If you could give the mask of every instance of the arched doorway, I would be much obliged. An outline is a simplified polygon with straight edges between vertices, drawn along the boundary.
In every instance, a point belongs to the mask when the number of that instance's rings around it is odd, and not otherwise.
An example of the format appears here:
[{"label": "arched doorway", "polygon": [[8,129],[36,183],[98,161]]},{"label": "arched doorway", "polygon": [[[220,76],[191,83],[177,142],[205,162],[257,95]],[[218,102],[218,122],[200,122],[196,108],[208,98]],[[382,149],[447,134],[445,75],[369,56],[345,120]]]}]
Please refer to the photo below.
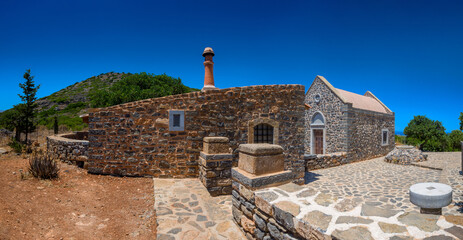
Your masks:
[{"label": "arched doorway", "polygon": [[325,119],[322,113],[320,112],[316,112],[312,117],[310,126],[311,128],[311,153],[314,154],[324,154],[325,152]]}]

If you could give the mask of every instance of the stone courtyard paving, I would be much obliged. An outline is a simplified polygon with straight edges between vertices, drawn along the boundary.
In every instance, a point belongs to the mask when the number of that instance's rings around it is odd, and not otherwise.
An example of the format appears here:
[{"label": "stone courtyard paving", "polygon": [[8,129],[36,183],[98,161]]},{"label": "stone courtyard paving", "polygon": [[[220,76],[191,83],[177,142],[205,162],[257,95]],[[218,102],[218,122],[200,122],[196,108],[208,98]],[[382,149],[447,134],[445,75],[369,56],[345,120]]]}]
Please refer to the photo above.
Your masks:
[{"label": "stone courtyard paving", "polygon": [[[428,160],[424,162],[420,162],[424,167],[399,165],[385,162],[383,157],[373,159],[326,169],[315,170],[306,174],[306,186],[320,192],[331,195],[341,197],[348,196],[359,202],[365,202],[374,206],[380,206],[388,208],[419,211],[419,208],[412,204],[409,200],[409,187],[414,184],[422,182],[439,182],[450,185],[453,189],[453,198],[454,202],[447,207],[443,208],[443,214],[461,214],[462,210],[461,205],[463,202],[463,176],[459,175],[461,164],[461,152],[452,152],[450,153],[426,153],[429,155]],[[426,167],[431,167],[436,169],[426,168]]]},{"label": "stone courtyard paving", "polygon": [[[463,176],[459,175],[461,164],[460,153],[429,153],[428,161],[419,164],[423,166],[406,166],[387,163],[381,158],[325,169],[316,170],[306,174],[306,184],[302,186],[291,184],[260,190],[256,194],[271,194],[272,198],[268,199],[269,203],[284,208],[288,205],[296,218],[309,223],[323,232],[344,239],[427,239],[463,239]],[[198,179],[154,179],[155,205],[158,225],[157,239],[246,239],[240,230],[232,221],[231,206],[231,196],[211,197],[205,188]],[[443,216],[419,214],[419,209],[409,201],[408,188],[418,182],[440,182],[453,186],[453,202],[447,207],[443,208]],[[294,212],[295,203],[298,207],[299,211]]]},{"label": "stone courtyard paving", "polygon": [[[346,239],[463,239],[463,217],[462,213],[463,195],[463,177],[459,173],[461,166],[461,153],[455,152],[453,153],[429,153],[428,161],[419,164],[423,166],[410,166],[398,165],[384,162],[383,157],[327,169],[316,170],[306,174],[306,185],[300,187],[286,185],[261,191],[264,192],[270,190],[277,198],[270,199],[272,204],[288,201],[299,204],[301,211],[297,216],[320,228],[323,232]],[[442,209],[442,216],[419,214],[419,208],[409,201],[409,186],[421,182],[439,182],[450,185],[453,189],[453,201],[449,206]]]},{"label": "stone courtyard paving", "polygon": [[155,205],[157,224],[157,240],[190,239],[246,239],[241,231],[232,220],[232,216],[231,209],[232,205],[231,200],[231,195],[215,197],[211,197],[206,189],[199,180],[194,178],[182,179],[156,179],[155,177],[154,182]]}]

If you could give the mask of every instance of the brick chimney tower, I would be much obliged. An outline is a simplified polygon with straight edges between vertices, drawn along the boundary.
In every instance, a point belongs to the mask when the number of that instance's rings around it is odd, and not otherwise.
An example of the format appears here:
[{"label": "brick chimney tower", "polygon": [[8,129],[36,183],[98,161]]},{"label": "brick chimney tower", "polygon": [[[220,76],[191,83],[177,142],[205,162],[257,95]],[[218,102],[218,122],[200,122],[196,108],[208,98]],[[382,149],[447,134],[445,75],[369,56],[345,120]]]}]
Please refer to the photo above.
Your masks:
[{"label": "brick chimney tower", "polygon": [[205,69],[204,86],[201,91],[205,91],[211,89],[216,89],[214,82],[213,69],[213,67],[214,63],[212,58],[215,55],[213,49],[209,47],[206,47],[202,55],[205,59],[204,63]]}]

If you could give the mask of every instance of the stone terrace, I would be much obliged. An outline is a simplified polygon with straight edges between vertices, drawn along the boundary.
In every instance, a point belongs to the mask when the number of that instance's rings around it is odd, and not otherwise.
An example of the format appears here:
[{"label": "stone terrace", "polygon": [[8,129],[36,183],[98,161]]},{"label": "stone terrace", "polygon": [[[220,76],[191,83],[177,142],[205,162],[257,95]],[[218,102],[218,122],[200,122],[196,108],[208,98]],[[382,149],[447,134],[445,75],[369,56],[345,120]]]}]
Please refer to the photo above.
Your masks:
[{"label": "stone terrace", "polygon": [[[262,226],[262,222],[256,221],[255,231],[263,227],[274,238],[289,236],[278,231],[287,231],[291,228],[299,233],[305,230],[296,230],[299,225],[306,229],[313,228],[325,234],[342,239],[463,239],[463,218],[461,205],[463,201],[463,178],[459,175],[460,153],[429,153],[428,161],[420,163],[424,166],[403,166],[384,162],[383,158],[379,158],[332,168],[313,171],[306,175],[306,185],[299,186],[292,183],[256,191],[255,195],[261,205],[271,206],[273,214],[279,214],[279,216],[269,216],[271,221],[278,228],[270,228]],[[155,192],[159,239],[193,239],[197,238],[214,239],[246,239],[238,227],[232,220],[230,196],[210,197],[207,191],[197,179],[155,179]],[[419,182],[438,182],[449,184],[454,189],[452,205],[443,208],[443,216],[419,214],[419,208],[409,202],[408,187]],[[295,223],[295,228],[286,225],[291,222]]]}]

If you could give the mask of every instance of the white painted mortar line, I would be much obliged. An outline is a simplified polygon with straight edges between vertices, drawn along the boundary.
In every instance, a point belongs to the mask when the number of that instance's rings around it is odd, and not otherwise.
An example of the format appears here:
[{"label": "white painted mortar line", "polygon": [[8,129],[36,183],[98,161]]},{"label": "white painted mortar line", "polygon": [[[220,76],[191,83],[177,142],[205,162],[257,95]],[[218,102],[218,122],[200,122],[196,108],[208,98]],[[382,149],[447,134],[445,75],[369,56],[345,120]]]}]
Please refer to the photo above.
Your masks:
[{"label": "white painted mortar line", "polygon": [[[332,234],[336,229],[341,230],[346,230],[353,226],[366,226],[375,239],[388,239],[393,236],[400,235],[407,235],[406,233],[402,234],[398,233],[384,233],[379,226],[378,222],[383,222],[406,227],[409,234],[414,237],[423,238],[430,236],[438,235],[442,234],[448,236],[453,236],[442,229],[432,232],[425,232],[413,226],[409,226],[404,224],[398,220],[399,216],[405,213],[405,211],[401,210],[395,215],[388,218],[377,216],[361,216],[361,210],[362,204],[360,204],[352,210],[347,212],[340,212],[335,209],[334,206],[344,199],[341,198],[326,207],[319,205],[315,202],[315,198],[322,193],[318,191],[315,195],[304,198],[297,198],[296,195],[305,190],[302,190],[291,193],[285,192],[290,196],[286,197],[274,191],[280,197],[268,203],[272,205],[278,202],[285,201],[293,202],[300,206],[300,213],[294,218],[301,219],[309,212],[316,210],[332,216],[332,218],[327,229],[326,234]],[[335,224],[335,221],[341,216],[360,217],[373,220],[373,222],[369,224]],[[442,222],[438,227],[440,228],[444,228],[444,226],[454,226],[454,224],[449,223],[442,217],[438,219]],[[306,205],[300,202],[304,200],[310,203],[310,205]],[[269,189],[272,190],[277,189],[274,187]]]}]

